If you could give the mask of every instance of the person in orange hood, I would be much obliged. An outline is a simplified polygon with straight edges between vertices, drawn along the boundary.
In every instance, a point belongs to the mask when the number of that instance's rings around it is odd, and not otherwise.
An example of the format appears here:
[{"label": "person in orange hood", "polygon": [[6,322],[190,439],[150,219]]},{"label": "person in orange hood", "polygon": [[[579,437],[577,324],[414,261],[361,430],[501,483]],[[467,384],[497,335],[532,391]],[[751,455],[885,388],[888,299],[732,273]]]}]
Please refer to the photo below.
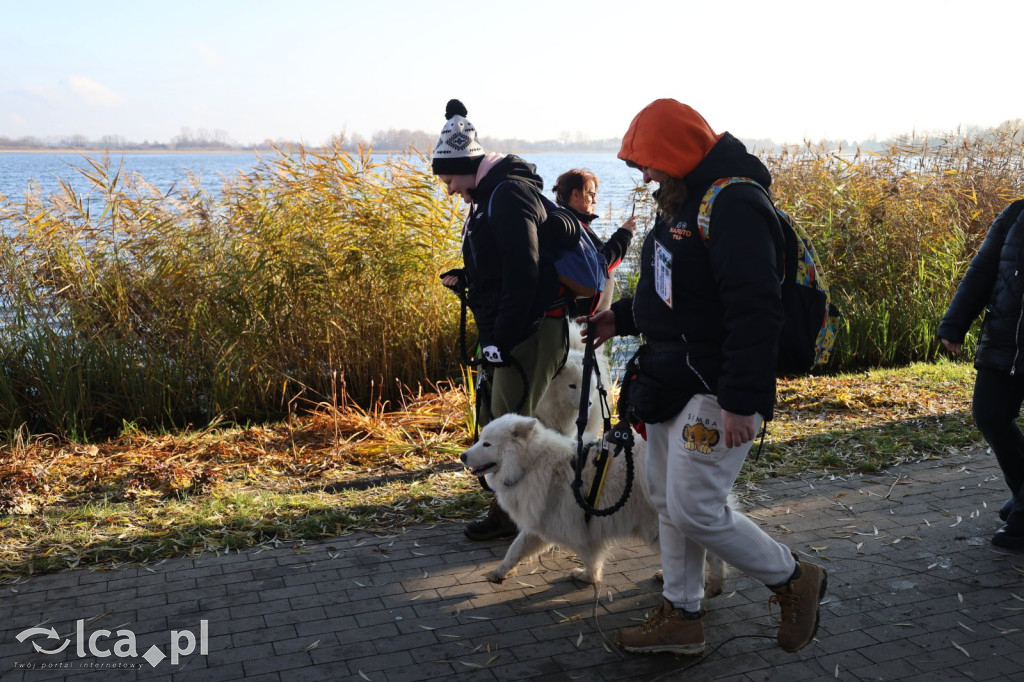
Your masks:
[{"label": "person in orange hood", "polygon": [[[730,505],[727,499],[759,428],[772,417],[775,399],[775,366],[783,314],[780,286],[783,262],[783,236],[768,194],[772,178],[766,167],[729,133],[716,134],[699,112],[673,99],[659,99],[638,112],[625,134],[618,157],[643,173],[643,181],[660,183],[654,195],[659,214],[642,247],[640,274],[634,295],[591,317],[585,332],[598,346],[613,335],[643,335],[643,343],[629,364],[623,390],[634,423],[643,422],[648,442],[647,478],[652,500],[659,511],[664,582],[662,607],[643,625],[619,630],[615,643],[629,652],[700,655],[705,648],[702,618],[705,555],[708,550],[771,589],[782,611],[778,645],[793,653],[812,641],[819,623],[819,604],[828,584],[825,570],[802,560]],[[716,198],[712,227],[705,242],[696,223],[703,195],[716,180],[735,176],[750,178],[760,184],[731,184]]]}]

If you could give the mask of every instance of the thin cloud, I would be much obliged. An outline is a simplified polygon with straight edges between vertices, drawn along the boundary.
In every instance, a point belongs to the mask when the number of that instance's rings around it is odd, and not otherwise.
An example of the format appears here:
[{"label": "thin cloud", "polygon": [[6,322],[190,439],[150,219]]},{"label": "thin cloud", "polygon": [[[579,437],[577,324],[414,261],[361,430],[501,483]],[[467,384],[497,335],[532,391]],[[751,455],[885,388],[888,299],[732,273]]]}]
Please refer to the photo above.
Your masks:
[{"label": "thin cloud", "polygon": [[43,102],[49,102],[56,99],[55,93],[40,86],[36,85],[24,85],[19,87],[13,88],[10,92],[15,95],[23,97],[32,100]]},{"label": "thin cloud", "polygon": [[216,67],[223,65],[226,60],[217,50],[206,45],[198,43],[191,43],[192,50],[196,52],[207,66]]},{"label": "thin cloud", "polygon": [[72,92],[89,105],[97,107],[115,107],[124,102],[124,97],[113,90],[92,79],[85,76],[72,75],[68,77],[67,82]]}]

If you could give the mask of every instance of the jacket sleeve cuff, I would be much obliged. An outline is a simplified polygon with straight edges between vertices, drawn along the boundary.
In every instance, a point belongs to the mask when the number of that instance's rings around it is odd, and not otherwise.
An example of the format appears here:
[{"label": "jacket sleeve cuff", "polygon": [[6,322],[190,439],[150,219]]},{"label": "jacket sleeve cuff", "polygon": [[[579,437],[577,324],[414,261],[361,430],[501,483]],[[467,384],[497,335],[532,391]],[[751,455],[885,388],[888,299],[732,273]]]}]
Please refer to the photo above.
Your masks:
[{"label": "jacket sleeve cuff", "polygon": [[636,328],[632,312],[632,298],[623,298],[612,304],[611,309],[614,315],[615,321],[615,332],[617,336],[637,336],[641,332]]}]

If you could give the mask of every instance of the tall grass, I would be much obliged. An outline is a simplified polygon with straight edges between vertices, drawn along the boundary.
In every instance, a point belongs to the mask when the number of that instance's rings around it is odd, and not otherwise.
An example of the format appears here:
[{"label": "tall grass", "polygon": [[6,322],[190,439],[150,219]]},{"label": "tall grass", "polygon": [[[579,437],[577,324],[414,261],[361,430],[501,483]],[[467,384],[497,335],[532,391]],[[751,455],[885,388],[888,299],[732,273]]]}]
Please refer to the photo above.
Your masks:
[{"label": "tall grass", "polygon": [[[971,135],[896,142],[880,153],[834,151],[811,145],[764,157],[774,176],[773,192],[779,205],[809,230],[822,257],[833,296],[844,314],[831,369],[850,369],[895,365],[937,358],[941,348],[935,332],[937,325],[991,222],[1012,200],[1024,197],[1024,149],[1019,121],[1016,126]],[[972,351],[977,336],[970,336],[967,351]]]},{"label": "tall grass", "polygon": [[[65,185],[53,195],[30,194],[20,203],[0,195],[0,432],[53,433],[78,438],[125,429],[205,425],[221,417],[238,421],[279,417],[304,406],[353,400],[366,407],[406,395],[406,388],[460,377],[455,338],[458,331],[458,300],[440,286],[437,273],[458,263],[459,206],[444,196],[421,157],[374,162],[367,153],[352,155],[335,146],[323,151],[299,150],[266,158],[249,172],[229,179],[218,194],[202,191],[194,177],[167,195],[102,159],[85,159],[79,171],[93,186],[84,196]],[[813,235],[843,319],[830,371],[932,360],[940,353],[935,328],[969,262],[999,210],[1024,193],[1024,151],[1019,130],[1011,126],[981,134],[899,142],[877,155],[811,145],[762,155],[773,174],[775,200]],[[653,220],[652,205],[641,188],[636,210],[642,224],[628,262],[617,270],[620,291],[629,292],[643,233]]]},{"label": "tall grass", "polygon": [[125,421],[153,427],[205,424],[221,415],[238,420],[268,418],[339,395],[366,403],[399,397],[407,387],[457,374],[453,352],[458,310],[456,299],[442,289],[436,275],[457,261],[459,216],[456,204],[442,196],[422,159],[399,158],[377,163],[367,154],[352,156],[337,147],[321,152],[300,151],[268,157],[249,172],[228,180],[218,196],[200,190],[194,178],[168,195],[103,160],[86,158],[79,171],[93,187],[84,197],[65,185],[56,195],[30,196],[20,205],[0,196],[0,429],[13,430],[26,423],[32,432],[51,431],[75,437],[121,429]]}]

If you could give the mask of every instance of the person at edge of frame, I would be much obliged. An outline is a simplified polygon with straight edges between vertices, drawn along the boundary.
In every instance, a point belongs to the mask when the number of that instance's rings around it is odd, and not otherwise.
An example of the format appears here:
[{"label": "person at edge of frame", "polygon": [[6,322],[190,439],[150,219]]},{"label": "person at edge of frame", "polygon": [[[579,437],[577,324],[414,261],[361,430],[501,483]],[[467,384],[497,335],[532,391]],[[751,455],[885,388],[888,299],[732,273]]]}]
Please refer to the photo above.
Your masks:
[{"label": "person at edge of frame", "polygon": [[1018,340],[1024,302],[1024,279],[1021,272],[1021,260],[1024,256],[1024,200],[1017,200],[1004,209],[991,225],[979,250],[971,261],[937,330],[938,337],[947,351],[954,355],[960,354],[968,330],[984,309],[985,314],[974,358],[976,374],[972,403],[972,414],[977,426],[996,458],[1009,491],[1009,497],[999,510],[998,515],[1003,524],[991,538],[991,545],[1009,549],[1024,549],[1024,436],[1017,422],[1024,399],[1024,357]]}]

